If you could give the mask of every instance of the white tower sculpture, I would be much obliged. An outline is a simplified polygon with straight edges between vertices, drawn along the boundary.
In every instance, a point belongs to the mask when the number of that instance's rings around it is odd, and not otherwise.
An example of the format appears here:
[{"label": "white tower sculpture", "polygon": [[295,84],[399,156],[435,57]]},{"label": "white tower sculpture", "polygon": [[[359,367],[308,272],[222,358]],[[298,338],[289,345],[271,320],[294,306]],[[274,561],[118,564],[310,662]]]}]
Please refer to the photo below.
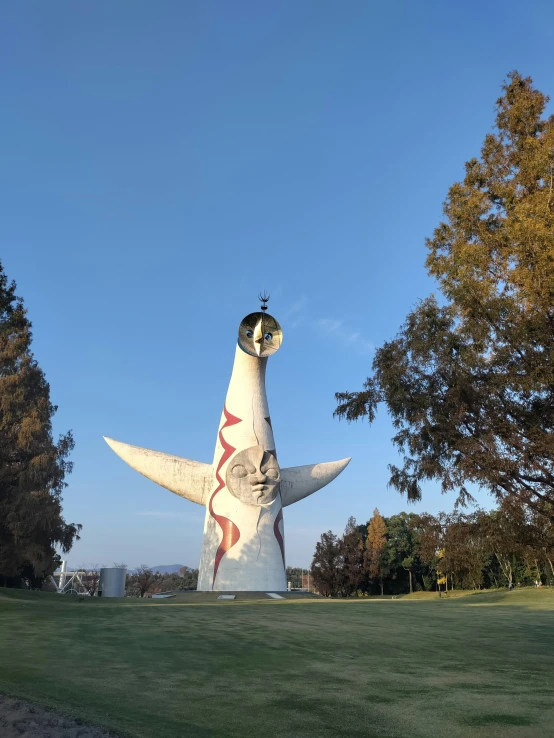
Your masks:
[{"label": "white tower sculpture", "polygon": [[265,389],[265,375],[268,357],[279,349],[282,341],[282,330],[277,321],[266,313],[268,297],[263,295],[261,312],[251,313],[241,322],[232,374],[219,427],[213,464],[206,464],[126,444],[109,438],[105,441],[130,466],[151,480],[181,497],[205,506],[206,510],[198,586],[198,590],[239,591],[286,591],[283,509],[318,490],[333,480],[349,463],[350,459],[282,469],[278,462]]}]

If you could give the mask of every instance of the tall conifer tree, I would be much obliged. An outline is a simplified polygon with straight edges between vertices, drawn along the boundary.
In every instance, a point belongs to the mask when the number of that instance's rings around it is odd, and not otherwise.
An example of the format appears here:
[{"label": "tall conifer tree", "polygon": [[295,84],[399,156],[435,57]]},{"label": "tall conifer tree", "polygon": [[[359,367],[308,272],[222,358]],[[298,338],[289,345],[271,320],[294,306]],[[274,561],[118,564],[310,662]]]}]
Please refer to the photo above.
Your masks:
[{"label": "tall conifer tree", "polygon": [[357,526],[355,517],[351,516],[347,523],[343,537],[340,542],[340,546],[342,557],[342,574],[341,589],[344,595],[348,596],[359,590],[362,585],[364,576],[363,557],[364,552],[362,536]]},{"label": "tall conifer tree", "polygon": [[343,563],[343,559],[341,551],[341,542],[339,538],[329,530],[321,535],[320,540],[316,545],[311,567],[312,580],[317,591],[324,596],[336,596],[339,592],[341,588],[341,583]]},{"label": "tall conifer tree", "polygon": [[72,464],[67,459],[75,443],[70,431],[54,442],[52,431],[52,418],[58,408],[50,402],[50,388],[31,351],[31,328],[22,299],[16,296],[16,283],[9,282],[0,261],[0,585],[14,586],[25,579],[35,587],[57,567],[59,559],[56,553],[56,546],[65,552],[69,551],[82,526],[74,524],[67,524],[62,516],[62,491],[65,486],[65,475],[71,471]]},{"label": "tall conifer tree", "polygon": [[480,157],[467,162],[464,180],[451,186],[444,207],[445,218],[428,241],[428,271],[438,282],[443,298],[439,301],[432,296],[421,302],[408,316],[398,335],[375,352],[373,371],[361,391],[337,393],[337,415],[352,421],[365,416],[372,422],[378,403],[385,401],[397,432],[393,440],[405,457],[402,467],[390,466],[392,485],[413,500],[420,499],[424,480],[441,479],[443,491],[456,490],[460,503],[471,498],[467,482],[488,488],[496,499],[554,516],[554,117],[543,117],[548,98],[533,87],[531,79],[514,72],[509,75],[496,106],[496,130],[485,137]]},{"label": "tall conifer tree", "polygon": [[385,560],[385,552],[387,540],[387,529],[385,521],[376,507],[368,525],[368,535],[366,541],[366,549],[364,559],[365,567],[371,580],[378,580],[382,596],[384,593],[384,579],[388,572],[387,562]]}]

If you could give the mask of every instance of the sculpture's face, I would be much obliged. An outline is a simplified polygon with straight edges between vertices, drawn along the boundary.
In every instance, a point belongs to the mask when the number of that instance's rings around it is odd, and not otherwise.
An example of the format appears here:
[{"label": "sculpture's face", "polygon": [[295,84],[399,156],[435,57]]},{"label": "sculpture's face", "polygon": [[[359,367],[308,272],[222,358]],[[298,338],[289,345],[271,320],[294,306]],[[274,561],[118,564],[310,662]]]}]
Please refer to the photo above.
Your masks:
[{"label": "sculpture's face", "polygon": [[238,341],[240,346],[244,351],[252,356],[261,357],[266,357],[271,355],[277,351],[280,347],[282,342],[282,330],[278,322],[270,315],[260,312],[250,314],[244,318],[239,327],[239,332]]},{"label": "sculpture's face", "polygon": [[231,494],[245,504],[253,506],[269,506],[274,502],[278,494],[281,477],[279,466],[275,457],[258,445],[242,450],[233,457],[229,464],[226,475],[226,483]]}]

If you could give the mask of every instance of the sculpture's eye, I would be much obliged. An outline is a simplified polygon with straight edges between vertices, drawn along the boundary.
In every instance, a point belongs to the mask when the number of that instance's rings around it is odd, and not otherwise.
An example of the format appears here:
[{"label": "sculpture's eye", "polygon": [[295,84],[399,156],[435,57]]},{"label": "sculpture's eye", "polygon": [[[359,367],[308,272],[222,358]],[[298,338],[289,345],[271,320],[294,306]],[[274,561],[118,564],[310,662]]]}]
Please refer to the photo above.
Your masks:
[{"label": "sculpture's eye", "polygon": [[245,466],[241,465],[242,464],[238,464],[233,467],[231,471],[233,476],[239,478],[243,478],[247,476],[248,474],[247,470],[246,470]]},{"label": "sculpture's eye", "polygon": [[270,478],[275,480],[279,478],[279,470],[275,468],[271,467],[273,468],[270,468],[265,472],[266,476]]},{"label": "sculpture's eye", "polygon": [[272,333],[268,332],[264,334],[264,340],[271,342],[273,338],[273,337]]},{"label": "sculpture's eye", "polygon": [[253,336],[253,330],[249,329],[246,331],[246,335],[248,338],[252,338]]}]

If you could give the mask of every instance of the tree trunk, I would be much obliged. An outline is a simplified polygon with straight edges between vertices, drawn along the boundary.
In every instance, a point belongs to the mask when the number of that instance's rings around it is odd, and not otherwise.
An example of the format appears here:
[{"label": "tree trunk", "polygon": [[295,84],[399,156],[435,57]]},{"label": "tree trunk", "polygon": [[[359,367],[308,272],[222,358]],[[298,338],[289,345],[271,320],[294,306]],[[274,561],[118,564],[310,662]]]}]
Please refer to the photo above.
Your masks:
[{"label": "tree trunk", "polygon": [[412,574],[411,570],[407,570],[409,571],[409,578],[410,594],[413,593],[412,578]]},{"label": "tree trunk", "polygon": [[448,575],[445,575],[445,592],[448,593]]},{"label": "tree trunk", "polygon": [[384,592],[383,583],[383,579],[381,576],[380,581],[381,596],[383,596]]},{"label": "tree trunk", "polygon": [[508,581],[508,585],[512,583],[512,569],[509,561],[503,559],[503,558],[499,553],[495,552],[495,555],[499,563],[502,570]]},{"label": "tree trunk", "polygon": [[538,564],[538,560],[536,558],[534,559],[535,563],[537,572],[537,581],[542,583],[541,574],[540,568]]}]

